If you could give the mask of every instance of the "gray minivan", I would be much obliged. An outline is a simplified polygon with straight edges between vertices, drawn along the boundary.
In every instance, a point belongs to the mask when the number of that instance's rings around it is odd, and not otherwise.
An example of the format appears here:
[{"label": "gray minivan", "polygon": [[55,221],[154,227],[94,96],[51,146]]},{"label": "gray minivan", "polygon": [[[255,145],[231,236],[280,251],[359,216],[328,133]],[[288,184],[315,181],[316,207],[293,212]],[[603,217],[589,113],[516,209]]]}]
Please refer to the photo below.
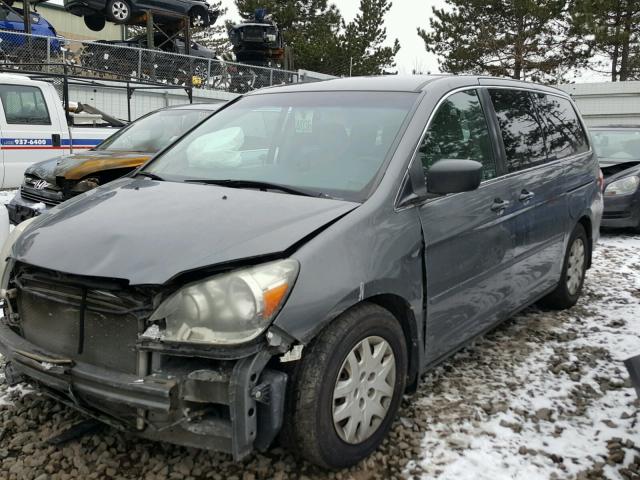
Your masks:
[{"label": "gray minivan", "polygon": [[267,449],[278,436],[300,455],[326,468],[351,465],[375,450],[388,432],[404,393],[415,389],[422,374],[473,339],[537,300],[551,308],[569,308],[578,300],[602,216],[602,179],[585,128],[570,97],[556,89],[509,80],[472,76],[389,77],[344,79],[260,90],[232,101],[130,175],[79,196],[16,228],[3,250],[2,292],[6,311],[0,327],[0,350],[6,359],[6,380],[11,383],[27,380],[62,402],[120,429],[136,432],[143,437],[228,452],[238,460],[256,449]]}]

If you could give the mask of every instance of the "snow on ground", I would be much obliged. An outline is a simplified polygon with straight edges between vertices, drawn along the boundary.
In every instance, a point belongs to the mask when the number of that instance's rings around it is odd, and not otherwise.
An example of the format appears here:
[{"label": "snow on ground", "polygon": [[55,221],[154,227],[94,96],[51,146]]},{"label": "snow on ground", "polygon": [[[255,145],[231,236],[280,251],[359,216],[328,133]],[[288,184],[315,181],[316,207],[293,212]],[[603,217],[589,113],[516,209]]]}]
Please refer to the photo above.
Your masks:
[{"label": "snow on ground", "polygon": [[621,361],[640,352],[640,235],[606,234],[596,251],[593,268],[589,271],[583,296],[576,307],[564,312],[545,312],[532,307],[485,336],[424,377],[418,392],[405,398],[399,418],[383,446],[368,459],[349,470],[330,474],[296,459],[278,447],[237,464],[222,454],[145,441],[107,428],[57,448],[42,441],[82,417],[29,390],[8,389],[0,376],[0,478],[23,479],[49,473],[51,480],[67,478],[142,478],[149,480],[193,478],[238,479],[336,478],[357,480],[391,478],[478,480],[573,478],[582,479],[640,479],[640,438],[638,421],[640,405]]},{"label": "snow on ground", "polygon": [[[414,417],[426,420],[427,426],[422,445],[425,458],[411,461],[408,468],[419,464],[422,476],[461,480],[525,478],[529,479],[568,478],[590,474],[595,477],[620,478],[619,467],[631,464],[639,453],[635,448],[607,448],[607,442],[614,439],[639,443],[638,404],[622,361],[640,352],[640,237],[623,234],[609,234],[601,240],[585,285],[583,296],[576,307],[566,312],[542,312],[533,307],[460,354],[427,378],[414,407]],[[621,456],[620,451],[626,452],[622,465],[615,462]],[[613,465],[600,465],[608,459]]]},{"label": "snow on ground", "polygon": [[17,190],[13,189],[9,190],[0,190],[0,204],[5,204],[9,203],[11,199],[15,196]]}]

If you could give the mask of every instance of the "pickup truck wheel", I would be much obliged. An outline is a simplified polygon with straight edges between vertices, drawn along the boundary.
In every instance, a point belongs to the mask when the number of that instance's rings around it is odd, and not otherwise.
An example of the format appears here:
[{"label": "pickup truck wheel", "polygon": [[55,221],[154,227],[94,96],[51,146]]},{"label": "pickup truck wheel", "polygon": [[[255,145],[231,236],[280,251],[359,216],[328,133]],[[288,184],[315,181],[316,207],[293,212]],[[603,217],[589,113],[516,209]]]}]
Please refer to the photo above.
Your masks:
[{"label": "pickup truck wheel", "polygon": [[396,415],[405,387],[407,364],[407,350],[401,325],[388,310],[373,304],[363,303],[347,311],[331,323],[303,352],[303,356],[293,376],[283,434],[284,443],[292,450],[310,461],[325,468],[341,468],[353,465],[373,452],[384,439]]},{"label": "pickup truck wheel", "polygon": [[107,15],[110,20],[116,23],[121,24],[125,24],[131,19],[132,13],[131,7],[128,1],[124,0],[109,0],[107,7]]},{"label": "pickup truck wheel", "polygon": [[587,236],[584,228],[581,224],[577,224],[569,240],[564,259],[560,280],[555,290],[541,300],[540,305],[547,308],[560,310],[569,308],[575,305],[581,293],[588,263],[589,247]]}]

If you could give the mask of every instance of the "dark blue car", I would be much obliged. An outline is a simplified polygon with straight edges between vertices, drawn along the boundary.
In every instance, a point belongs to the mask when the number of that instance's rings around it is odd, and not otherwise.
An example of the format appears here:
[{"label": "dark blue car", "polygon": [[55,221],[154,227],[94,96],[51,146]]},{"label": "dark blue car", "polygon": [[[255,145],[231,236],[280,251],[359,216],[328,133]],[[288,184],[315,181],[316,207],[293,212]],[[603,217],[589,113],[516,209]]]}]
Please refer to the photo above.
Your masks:
[{"label": "dark blue car", "polygon": [[[24,35],[25,31],[23,9],[13,8],[3,3],[0,6],[0,50],[6,55],[19,54],[21,49],[29,46],[28,37]],[[63,40],[57,33],[54,27],[44,18],[37,13],[31,12],[31,33],[36,37],[31,39],[31,51],[38,51],[42,53],[43,59],[47,51],[47,43],[51,44],[49,50],[50,54],[59,54]]]}]

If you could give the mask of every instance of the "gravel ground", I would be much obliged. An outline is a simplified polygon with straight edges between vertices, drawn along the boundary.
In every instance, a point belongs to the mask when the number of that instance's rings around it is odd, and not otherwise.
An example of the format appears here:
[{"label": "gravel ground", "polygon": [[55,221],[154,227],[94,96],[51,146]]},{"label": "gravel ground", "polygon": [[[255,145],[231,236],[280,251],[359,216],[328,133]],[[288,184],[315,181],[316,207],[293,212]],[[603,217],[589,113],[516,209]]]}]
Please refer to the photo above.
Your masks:
[{"label": "gravel ground", "polygon": [[75,478],[168,479],[207,478],[232,480],[326,478],[362,480],[372,478],[510,479],[515,478],[640,479],[640,438],[637,421],[640,407],[621,360],[640,352],[640,236],[620,234],[605,236],[598,249],[579,305],[566,312],[545,312],[532,308],[507,322],[424,377],[419,393],[406,398],[390,437],[376,453],[350,470],[328,473],[293,458],[278,447],[236,465],[225,455],[140,440],[107,428],[60,446],[51,446],[46,439],[80,420],[82,416],[26,388],[8,388],[0,374],[0,479],[64,479]]}]

